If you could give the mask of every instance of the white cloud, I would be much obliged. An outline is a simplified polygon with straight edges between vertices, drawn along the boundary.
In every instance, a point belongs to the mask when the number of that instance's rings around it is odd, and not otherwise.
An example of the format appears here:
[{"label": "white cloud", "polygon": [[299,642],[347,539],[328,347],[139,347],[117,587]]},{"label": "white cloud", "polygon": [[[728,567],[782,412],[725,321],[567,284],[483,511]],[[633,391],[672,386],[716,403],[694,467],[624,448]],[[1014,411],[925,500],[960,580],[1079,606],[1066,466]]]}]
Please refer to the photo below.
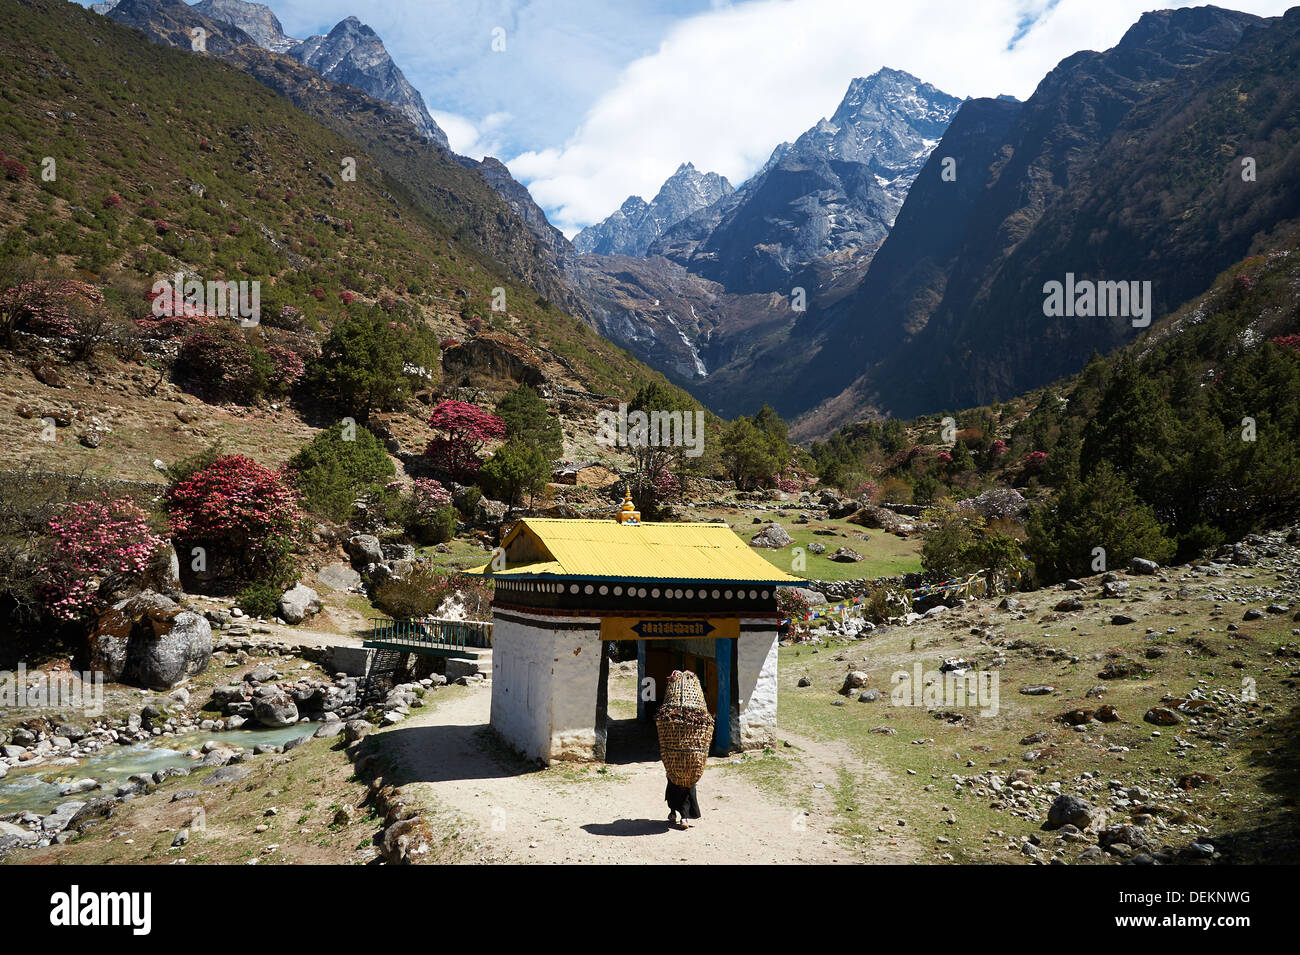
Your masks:
[{"label": "white cloud", "polygon": [[490,155],[499,155],[504,144],[501,132],[508,127],[512,117],[510,113],[504,112],[493,113],[477,122],[458,114],[431,109],[430,114],[447,135],[450,147],[454,152],[478,160]]},{"label": "white cloud", "polygon": [[[694,15],[671,29],[657,50],[628,64],[610,89],[596,100],[564,146],[525,151],[508,162],[512,173],[525,182],[558,227],[568,234],[611,213],[630,193],[649,198],[682,161],[691,160],[701,170],[716,170],[738,184],[755,171],[779,142],[791,139],[834,110],[852,78],[867,75],[884,66],[906,70],[956,96],[989,96],[1007,92],[1023,99],[1059,60],[1080,50],[1112,47],[1147,8],[1172,5],[1144,0],[916,0],[902,4],[877,0],[755,0]],[[1285,10],[1286,0],[1239,0],[1234,7],[1274,16]],[[1009,42],[1032,23],[1011,50]]]}]

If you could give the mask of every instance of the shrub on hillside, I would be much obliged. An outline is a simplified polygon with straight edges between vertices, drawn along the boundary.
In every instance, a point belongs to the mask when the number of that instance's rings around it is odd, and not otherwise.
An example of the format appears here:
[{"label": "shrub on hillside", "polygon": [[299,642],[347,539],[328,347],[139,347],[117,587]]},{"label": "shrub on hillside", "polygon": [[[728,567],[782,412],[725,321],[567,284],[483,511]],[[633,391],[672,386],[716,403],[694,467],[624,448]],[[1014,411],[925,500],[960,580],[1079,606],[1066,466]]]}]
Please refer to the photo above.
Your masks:
[{"label": "shrub on hillside", "polygon": [[236,598],[236,605],[246,614],[254,617],[271,618],[277,614],[279,597],[284,589],[275,583],[256,580],[239,592]]},{"label": "shrub on hillside", "polygon": [[96,287],[83,282],[40,279],[36,277],[36,267],[30,262],[5,263],[0,269],[0,337],[7,348],[13,346],[15,332],[22,331],[48,337],[73,337],[79,332],[78,316],[97,309],[103,304],[102,292]]},{"label": "shrub on hillside", "polygon": [[299,518],[296,497],[280,472],[267,468],[242,455],[219,456],[169,488],[164,498],[182,562],[193,556],[193,548],[202,548],[207,567],[227,569],[236,577],[250,580],[263,575],[279,581],[285,574]]},{"label": "shrub on hillside", "polygon": [[989,585],[993,586],[1001,579],[1017,582],[1029,566],[1021,545],[1013,536],[989,528],[985,518],[973,509],[964,508],[946,499],[924,513],[923,519],[928,526],[924,533],[921,555],[922,567],[931,579],[944,580],[984,570]]},{"label": "shrub on hillside", "polygon": [[[1173,555],[1175,548],[1149,506],[1139,500],[1132,486],[1107,461],[1103,461],[1085,481],[1072,476],[1061,489],[1056,501],[1032,510],[1028,524],[1029,548],[1041,581],[1048,583],[1125,565],[1131,558],[1140,557],[1163,563]],[[1105,564],[1097,563],[1100,556]]]},{"label": "shrub on hillside", "polygon": [[340,423],[320,432],[290,459],[286,467],[308,510],[337,522],[344,522],[352,515],[354,501],[364,493],[376,491],[394,475],[394,467],[379,440],[367,429],[351,424]]},{"label": "shrub on hillside", "polygon": [[563,452],[563,436],[560,421],[550,414],[546,403],[529,385],[522,385],[502,397],[495,406],[496,415],[505,423],[505,438],[525,441],[536,445],[548,462],[558,459]]},{"label": "shrub on hillside", "polygon": [[237,329],[212,328],[192,332],[182,341],[175,369],[178,377],[196,391],[215,399],[251,404],[266,396],[285,394],[293,382],[288,371],[279,369],[268,353],[249,342]]},{"label": "shrub on hillside", "polygon": [[543,490],[551,474],[550,462],[537,447],[514,438],[501,446],[479,471],[479,482],[489,494],[513,507],[521,503],[526,494],[530,504],[534,497]]},{"label": "shrub on hillside", "polygon": [[378,309],[358,309],[336,323],[321,348],[321,353],[307,366],[306,377],[316,394],[362,421],[373,411],[400,407],[418,382],[432,379],[436,372],[439,353],[435,334],[417,319],[396,321]]},{"label": "shrub on hillside", "polygon": [[451,539],[455,534],[457,515],[450,492],[439,482],[424,478],[415,480],[412,490],[412,519],[406,531],[420,543],[427,544],[443,543]]},{"label": "shrub on hillside", "polygon": [[380,585],[375,596],[375,605],[385,613],[396,619],[439,615],[450,598],[456,603],[466,619],[481,620],[491,618],[491,586],[483,579],[460,574],[442,572],[431,564],[419,564],[402,579],[391,579]]}]

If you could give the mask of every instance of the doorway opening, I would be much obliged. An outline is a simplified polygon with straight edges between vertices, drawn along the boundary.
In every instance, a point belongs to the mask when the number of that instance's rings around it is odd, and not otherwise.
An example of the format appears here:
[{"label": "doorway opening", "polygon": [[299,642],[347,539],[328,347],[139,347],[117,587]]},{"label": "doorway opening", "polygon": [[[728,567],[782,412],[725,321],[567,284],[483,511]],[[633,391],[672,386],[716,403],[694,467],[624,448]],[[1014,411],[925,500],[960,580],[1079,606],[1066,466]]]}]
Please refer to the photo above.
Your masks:
[{"label": "doorway opening", "polygon": [[604,762],[616,764],[658,761],[660,757],[654,720],[670,674],[675,670],[691,670],[699,678],[709,712],[718,720],[719,674],[714,641],[692,641],[650,638],[633,641],[605,641],[597,695],[596,731],[598,740],[604,740]]}]

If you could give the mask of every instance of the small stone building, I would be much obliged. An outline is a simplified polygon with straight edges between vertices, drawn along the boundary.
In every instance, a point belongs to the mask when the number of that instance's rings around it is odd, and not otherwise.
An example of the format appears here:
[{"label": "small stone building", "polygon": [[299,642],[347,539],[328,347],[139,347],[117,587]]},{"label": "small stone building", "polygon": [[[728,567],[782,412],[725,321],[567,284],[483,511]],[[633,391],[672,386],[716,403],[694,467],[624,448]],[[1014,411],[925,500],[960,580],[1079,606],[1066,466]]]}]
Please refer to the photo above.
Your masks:
[{"label": "small stone building", "polygon": [[641,523],[629,500],[615,520],[526,518],[517,523],[502,541],[504,561],[478,569],[494,578],[491,726],[507,744],[526,756],[549,763],[555,759],[605,760],[609,717],[610,645],[635,646],[637,666],[636,720],[649,725],[672,669],[690,669],[698,674],[716,721],[713,751],[717,755],[771,744],[775,738],[777,706],[778,587],[801,584],[750,549],[725,523]]}]

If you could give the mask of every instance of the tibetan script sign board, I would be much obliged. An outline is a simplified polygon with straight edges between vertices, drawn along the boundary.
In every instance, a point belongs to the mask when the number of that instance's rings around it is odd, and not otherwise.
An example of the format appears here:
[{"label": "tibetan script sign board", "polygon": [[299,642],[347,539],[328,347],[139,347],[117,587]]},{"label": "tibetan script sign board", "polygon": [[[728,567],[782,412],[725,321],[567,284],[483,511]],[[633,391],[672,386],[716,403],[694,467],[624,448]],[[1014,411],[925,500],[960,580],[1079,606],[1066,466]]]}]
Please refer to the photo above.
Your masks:
[{"label": "tibetan script sign board", "polygon": [[739,622],[737,618],[664,618],[604,617],[601,622],[601,639],[607,641],[647,639],[726,639],[739,637]]}]

